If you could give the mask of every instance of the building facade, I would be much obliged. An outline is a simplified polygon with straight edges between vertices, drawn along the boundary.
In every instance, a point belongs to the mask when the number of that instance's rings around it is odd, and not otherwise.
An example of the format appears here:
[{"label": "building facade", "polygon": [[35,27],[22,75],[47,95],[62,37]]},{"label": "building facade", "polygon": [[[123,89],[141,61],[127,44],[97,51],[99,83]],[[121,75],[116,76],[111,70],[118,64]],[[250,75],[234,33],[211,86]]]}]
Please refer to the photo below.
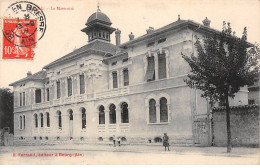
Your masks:
[{"label": "building facade", "polygon": [[[195,36],[201,37],[206,33],[221,33],[214,29],[210,28],[210,21],[207,19],[201,24],[188,20],[179,19],[175,22],[158,29],[148,28],[146,34],[137,38],[131,33],[128,42],[120,44],[121,31],[112,27],[112,21],[99,9],[87,19],[86,27],[81,30],[88,36],[88,44],[43,67],[42,71],[32,74],[28,72],[27,77],[10,84],[14,89],[14,143],[19,144],[71,142],[76,143],[110,143],[113,136],[120,137],[123,143],[130,143],[159,144],[162,140],[163,133],[167,133],[170,138],[170,143],[178,145],[199,145],[208,144],[210,140],[208,136],[210,131],[200,121],[201,117],[208,117],[210,110],[207,100],[200,97],[200,91],[188,87],[184,81],[190,71],[189,66],[182,57],[181,53],[187,54],[196,53],[194,46]],[[244,105],[248,103],[248,93],[247,88],[243,88],[231,102],[230,105],[235,105],[239,102]],[[110,39],[113,32],[115,32],[116,40],[116,45],[110,43]]]}]

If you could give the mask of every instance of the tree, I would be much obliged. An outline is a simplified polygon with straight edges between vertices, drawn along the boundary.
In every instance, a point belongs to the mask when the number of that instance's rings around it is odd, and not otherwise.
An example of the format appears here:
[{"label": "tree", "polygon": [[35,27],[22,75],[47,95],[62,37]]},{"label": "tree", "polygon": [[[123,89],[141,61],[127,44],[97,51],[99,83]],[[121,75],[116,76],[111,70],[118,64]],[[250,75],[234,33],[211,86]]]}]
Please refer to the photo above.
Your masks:
[{"label": "tree", "polygon": [[2,129],[4,127],[10,127],[10,131],[13,132],[13,99],[13,92],[8,88],[0,88],[0,128]]},{"label": "tree", "polygon": [[255,46],[247,42],[247,30],[245,26],[242,38],[237,38],[232,30],[229,22],[227,25],[223,21],[223,31],[219,34],[206,34],[201,42],[197,36],[196,38],[195,47],[197,51],[197,57],[193,54],[189,56],[182,54],[182,56],[189,65],[191,69],[191,73],[185,81],[189,87],[198,89],[204,92],[201,96],[210,100],[210,102],[214,102],[222,100],[225,100],[227,130],[227,153],[231,152],[231,141],[229,97],[233,99],[235,95],[240,89],[240,87],[253,84],[256,80],[259,72],[259,48],[256,44]]}]

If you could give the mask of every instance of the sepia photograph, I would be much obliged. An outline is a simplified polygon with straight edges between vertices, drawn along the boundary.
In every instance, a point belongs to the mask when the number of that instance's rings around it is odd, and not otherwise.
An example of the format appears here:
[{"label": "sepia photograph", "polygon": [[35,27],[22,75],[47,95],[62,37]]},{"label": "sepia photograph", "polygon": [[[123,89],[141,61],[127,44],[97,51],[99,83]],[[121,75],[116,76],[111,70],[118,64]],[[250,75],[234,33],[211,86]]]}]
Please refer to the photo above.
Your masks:
[{"label": "sepia photograph", "polygon": [[260,117],[259,113],[260,89],[260,0],[252,0],[113,0],[0,0],[0,7],[0,144],[0,165],[260,165]]}]

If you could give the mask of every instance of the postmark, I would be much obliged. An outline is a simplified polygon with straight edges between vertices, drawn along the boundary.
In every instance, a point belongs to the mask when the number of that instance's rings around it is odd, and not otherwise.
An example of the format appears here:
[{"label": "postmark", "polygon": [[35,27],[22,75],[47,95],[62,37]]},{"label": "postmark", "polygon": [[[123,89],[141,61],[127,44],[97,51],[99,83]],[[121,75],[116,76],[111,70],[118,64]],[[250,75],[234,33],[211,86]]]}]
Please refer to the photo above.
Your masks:
[{"label": "postmark", "polygon": [[4,14],[2,29],[4,38],[3,39],[3,59],[24,59],[33,60],[34,54],[33,50],[36,46],[37,42],[42,39],[46,30],[46,19],[44,14],[42,10],[35,4],[31,2],[25,1],[19,1],[21,2],[16,2],[10,5],[6,10]]}]

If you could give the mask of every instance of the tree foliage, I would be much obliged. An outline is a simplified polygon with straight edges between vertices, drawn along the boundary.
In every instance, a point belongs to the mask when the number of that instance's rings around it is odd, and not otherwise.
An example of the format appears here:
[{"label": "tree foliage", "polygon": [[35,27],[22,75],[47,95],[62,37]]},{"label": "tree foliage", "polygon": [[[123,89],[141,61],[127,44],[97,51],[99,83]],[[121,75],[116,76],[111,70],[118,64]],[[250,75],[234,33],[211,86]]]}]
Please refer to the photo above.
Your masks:
[{"label": "tree foliage", "polygon": [[256,80],[259,73],[259,49],[258,45],[253,46],[247,42],[247,30],[248,29],[244,28],[243,36],[239,38],[233,35],[232,34],[232,30],[229,22],[226,26],[225,21],[223,25],[223,30],[221,35],[214,34],[212,35],[206,35],[202,42],[198,37],[195,43],[196,48],[199,56],[195,56],[194,53],[190,56],[182,55],[183,58],[187,61],[191,68],[192,73],[188,75],[186,82],[190,87],[199,89],[203,91],[202,97],[209,98],[211,102],[218,101],[224,97],[224,92],[228,91],[228,97],[234,97],[234,94],[238,92],[240,88],[246,85],[252,85]]},{"label": "tree foliage", "polygon": [[8,88],[0,88],[0,129],[2,129],[4,127],[10,127],[10,131],[13,132],[13,92]]}]

